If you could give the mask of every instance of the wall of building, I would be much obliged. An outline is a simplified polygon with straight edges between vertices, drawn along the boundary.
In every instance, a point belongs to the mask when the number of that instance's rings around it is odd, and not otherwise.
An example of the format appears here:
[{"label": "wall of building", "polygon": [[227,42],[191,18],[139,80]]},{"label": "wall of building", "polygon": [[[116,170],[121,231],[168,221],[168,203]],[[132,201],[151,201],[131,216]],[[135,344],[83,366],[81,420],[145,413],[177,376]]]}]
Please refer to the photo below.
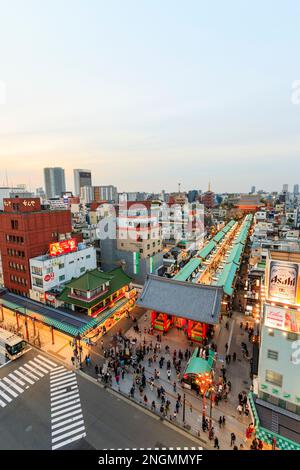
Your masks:
[{"label": "wall of building", "polygon": [[[277,329],[270,329],[264,325],[262,327],[260,354],[259,362],[258,381],[259,393],[260,397],[278,406],[285,408],[290,411],[300,413],[300,388],[299,384],[300,370],[300,352],[298,355],[298,364],[295,358],[293,345],[296,339],[289,339],[288,333]],[[266,376],[267,370],[277,373],[282,375],[282,386],[278,386],[271,383],[266,380]],[[273,351],[278,353],[278,359],[274,359],[268,358],[268,351]],[[287,393],[291,397],[284,398]],[[298,335],[298,341],[300,341],[300,335]],[[300,351],[300,342],[298,348]]]},{"label": "wall of building", "polygon": [[70,211],[63,211],[55,211],[21,212],[12,213],[6,212],[0,213],[0,249],[2,257],[3,273],[5,287],[16,293],[27,295],[31,286],[30,270],[29,259],[46,253],[49,248],[49,243],[57,241],[59,233],[70,233],[72,229],[71,224]]},{"label": "wall of building", "polygon": [[90,246],[81,250],[56,257],[47,257],[47,259],[32,258],[30,261],[30,266],[32,290],[40,292],[46,292],[54,288],[82,275],[86,271],[91,270],[96,268],[96,251],[94,247]]}]

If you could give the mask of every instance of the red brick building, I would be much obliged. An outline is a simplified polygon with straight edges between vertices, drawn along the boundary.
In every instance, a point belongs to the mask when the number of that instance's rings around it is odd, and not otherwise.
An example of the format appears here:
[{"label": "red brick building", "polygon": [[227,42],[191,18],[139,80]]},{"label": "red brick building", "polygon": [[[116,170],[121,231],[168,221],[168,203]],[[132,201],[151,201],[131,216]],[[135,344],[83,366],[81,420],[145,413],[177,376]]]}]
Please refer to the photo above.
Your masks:
[{"label": "red brick building", "polygon": [[29,262],[30,258],[45,254],[49,248],[49,243],[57,241],[59,234],[71,233],[72,229],[70,212],[67,210],[43,210],[41,206],[39,198],[10,198],[4,200],[4,211],[0,213],[0,251],[2,259],[2,263],[4,286],[14,293],[27,296],[31,287]]}]

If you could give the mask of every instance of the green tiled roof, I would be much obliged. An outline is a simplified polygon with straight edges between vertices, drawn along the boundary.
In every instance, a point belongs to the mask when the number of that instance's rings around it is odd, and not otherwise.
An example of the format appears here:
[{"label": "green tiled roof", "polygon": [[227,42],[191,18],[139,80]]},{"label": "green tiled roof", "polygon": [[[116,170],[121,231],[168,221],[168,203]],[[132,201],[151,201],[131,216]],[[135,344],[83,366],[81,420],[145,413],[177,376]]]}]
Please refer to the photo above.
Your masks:
[{"label": "green tiled roof", "polygon": [[79,289],[85,291],[90,291],[96,289],[105,283],[111,280],[111,276],[106,273],[101,272],[97,269],[93,269],[95,270],[88,271],[84,274],[78,278],[72,280],[66,284],[66,287],[71,288]]},{"label": "green tiled roof", "polygon": [[104,299],[108,297],[121,288],[129,284],[132,280],[121,268],[117,268],[113,270],[106,273],[98,273],[105,274],[109,279],[109,290],[102,295],[90,302],[86,302],[82,300],[73,298],[68,296],[70,289],[70,283],[66,284],[66,286],[58,298],[60,300],[66,303],[71,304],[85,308],[90,308],[96,305]]},{"label": "green tiled roof", "polygon": [[192,258],[174,277],[173,279],[176,280],[182,281],[186,281],[199,265],[201,265],[202,262],[200,258]]}]

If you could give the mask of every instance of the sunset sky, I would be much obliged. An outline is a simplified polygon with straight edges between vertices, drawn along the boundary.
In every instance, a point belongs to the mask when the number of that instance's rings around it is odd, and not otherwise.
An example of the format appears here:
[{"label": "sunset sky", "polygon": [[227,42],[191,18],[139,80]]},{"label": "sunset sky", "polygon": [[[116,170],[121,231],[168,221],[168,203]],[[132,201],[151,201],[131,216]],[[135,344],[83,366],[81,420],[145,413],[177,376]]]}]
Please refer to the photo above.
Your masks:
[{"label": "sunset sky", "polygon": [[206,189],[210,179],[214,191],[249,191],[251,185],[269,190],[281,189],[283,183],[300,183],[300,104],[292,104],[292,83],[300,78],[299,56],[300,52],[300,1],[263,1],[139,0],[0,0],[0,83],[6,90],[5,99],[0,101],[0,186],[6,183],[6,171],[10,184],[25,183],[33,189],[43,184],[43,166],[61,166],[65,168],[68,188],[73,188],[72,168],[87,168],[93,170],[93,184],[115,184],[120,191],[175,189],[179,180],[183,189]]}]

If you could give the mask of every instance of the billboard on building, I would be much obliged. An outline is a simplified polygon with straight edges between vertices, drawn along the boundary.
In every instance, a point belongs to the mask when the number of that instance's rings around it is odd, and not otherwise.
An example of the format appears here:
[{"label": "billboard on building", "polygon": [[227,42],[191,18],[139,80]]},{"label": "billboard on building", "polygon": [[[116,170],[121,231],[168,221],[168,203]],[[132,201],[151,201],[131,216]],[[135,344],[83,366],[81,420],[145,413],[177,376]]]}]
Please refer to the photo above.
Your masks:
[{"label": "billboard on building", "polygon": [[281,330],[298,334],[300,334],[300,311],[292,309],[287,309],[282,307],[267,305],[265,305],[265,318],[264,323],[267,327]]},{"label": "billboard on building", "polygon": [[59,242],[51,243],[49,246],[49,250],[50,256],[54,256],[53,257],[72,252],[76,251],[77,247],[77,240],[74,238],[70,238],[72,239],[67,239]]},{"label": "billboard on building", "polygon": [[270,260],[267,270],[267,274],[266,278],[267,284],[267,300],[272,301],[286,303],[293,305],[300,305],[300,294],[299,289],[300,285],[299,280],[300,267],[298,263]]}]

